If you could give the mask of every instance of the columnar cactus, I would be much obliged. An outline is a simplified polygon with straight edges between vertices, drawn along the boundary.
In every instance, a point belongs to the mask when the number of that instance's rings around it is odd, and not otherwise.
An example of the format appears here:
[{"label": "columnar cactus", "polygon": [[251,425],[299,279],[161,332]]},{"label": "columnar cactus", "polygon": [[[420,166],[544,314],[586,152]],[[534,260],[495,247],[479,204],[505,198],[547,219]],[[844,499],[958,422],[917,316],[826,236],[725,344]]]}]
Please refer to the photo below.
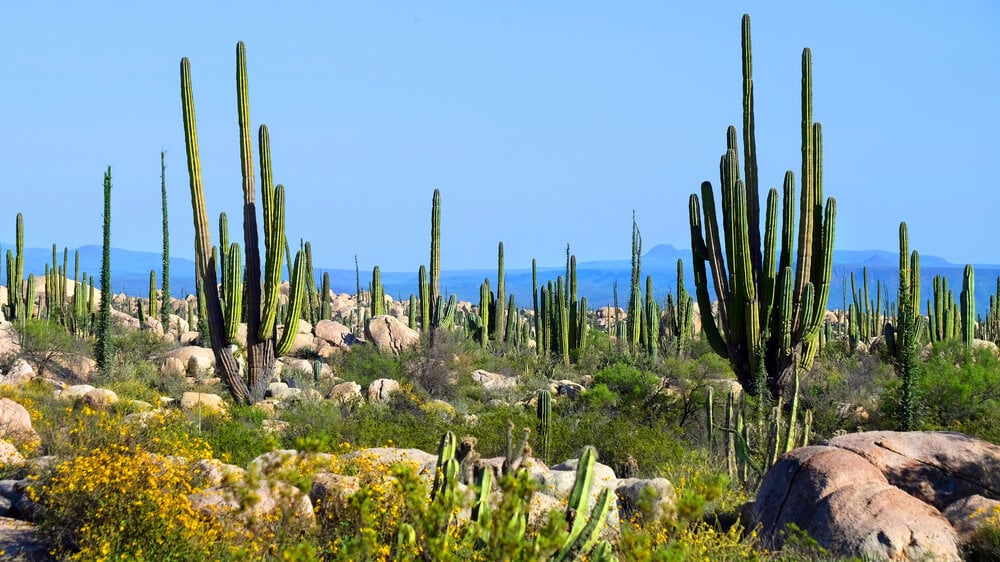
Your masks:
[{"label": "columnar cactus", "polygon": [[440,237],[441,205],[440,190],[435,188],[432,198],[431,231],[430,266],[429,274],[428,305],[429,309],[427,317],[432,323],[429,330],[431,343],[433,347],[436,326],[432,324],[436,311],[435,307],[440,295]]},{"label": "columnar cactus", "polygon": [[169,270],[169,235],[168,222],[167,199],[165,179],[165,152],[161,150],[161,197],[162,219],[162,269],[160,318],[165,330],[169,329],[169,316],[171,313],[171,304]]},{"label": "columnar cactus", "polygon": [[918,429],[919,421],[919,399],[917,395],[916,374],[917,353],[920,316],[919,305],[920,276],[919,271],[919,255],[917,251],[909,253],[907,227],[905,222],[901,222],[899,228],[900,257],[899,262],[899,282],[896,325],[887,327],[887,339],[893,352],[897,374],[902,381],[902,390],[899,426],[904,431],[912,431]]},{"label": "columnar cactus", "polygon": [[[111,205],[111,168],[110,165],[104,175],[103,191],[104,195],[102,270],[101,275],[101,302],[97,325],[97,339],[95,353],[98,367],[101,372],[107,374],[111,357],[110,331],[111,327],[111,301],[113,297],[111,283],[110,247]],[[29,282],[29,291],[33,291],[33,284]]]},{"label": "columnar cactus", "polygon": [[409,298],[408,309],[408,327],[414,330],[418,329],[418,312],[419,306],[417,297],[415,295],[411,294]]},{"label": "columnar cactus", "polygon": [[503,242],[498,242],[498,274],[497,289],[495,301],[495,308],[494,323],[495,329],[494,338],[497,344],[501,345],[505,342],[506,328],[506,319],[505,304],[506,299],[505,288],[504,253]]},{"label": "columnar cactus", "polygon": [[[205,296],[209,329],[218,372],[228,387],[235,401],[249,404],[261,400],[274,372],[276,357],[285,346],[277,340],[276,323],[279,297],[281,266],[285,243],[284,224],[285,220],[284,187],[273,183],[271,167],[268,129],[262,125],[259,132],[260,171],[262,187],[261,206],[263,225],[265,263],[262,277],[258,236],[256,193],[254,185],[253,150],[250,127],[245,48],[241,41],[237,46],[237,96],[241,170],[243,189],[243,219],[245,263],[245,291],[247,330],[247,362],[244,376],[230,346],[226,345],[226,327],[218,289],[202,180],[189,60],[185,57],[181,62],[181,92],[186,150],[195,229],[196,269],[204,281],[202,292]],[[285,339],[293,336],[301,310],[295,310],[295,301],[300,307],[303,290],[304,265],[297,255],[291,286],[291,305],[285,321]]]},{"label": "columnar cactus", "polygon": [[660,325],[660,312],[659,307],[653,295],[653,281],[651,275],[647,275],[646,282],[646,300],[643,313],[644,331],[647,334],[646,339],[646,350],[650,357],[654,359],[658,356]]},{"label": "columnar cactus", "polygon": [[549,462],[549,453],[551,452],[552,440],[552,394],[547,388],[538,391],[538,403],[536,407],[536,414],[538,418],[538,430],[539,450],[542,462]]},{"label": "columnar cactus", "polygon": [[963,288],[960,296],[961,302],[961,328],[963,344],[967,347],[971,347],[975,336],[975,308],[974,285],[974,268],[970,263],[965,266],[963,277]]},{"label": "columnar cactus", "polygon": [[330,294],[331,290],[330,283],[330,276],[328,271],[323,272],[320,301],[320,319],[331,319],[331,309]]},{"label": "columnar cactus", "polygon": [[380,270],[379,266],[374,266],[372,274],[371,291],[371,302],[370,309],[372,317],[386,314],[386,306],[384,288],[382,284]]},{"label": "columnar cactus", "polygon": [[420,265],[418,272],[418,287],[420,306],[420,325],[422,333],[429,333],[431,326],[431,316],[432,306],[430,300],[430,286],[428,280],[427,271],[425,265]]},{"label": "columnar cactus", "polygon": [[633,213],[632,228],[632,245],[630,291],[626,319],[627,325],[628,347],[629,353],[638,353],[642,332],[642,306],[640,282],[641,266],[642,238]]},{"label": "columnar cactus", "polygon": [[156,274],[155,270],[150,270],[149,287],[149,310],[148,314],[149,318],[158,318],[158,304],[156,284]]},{"label": "columnar cactus", "polygon": [[[727,150],[720,163],[723,227],[720,232],[711,182],[701,183],[703,210],[697,194],[691,194],[689,207],[695,280],[703,330],[714,351],[729,360],[743,388],[755,395],[766,389],[773,398],[789,392],[795,367],[810,367],[818,348],[818,334],[826,311],[832,262],[836,201],[830,197],[823,206],[821,125],[812,121],[811,52],[804,48],[802,55],[802,170],[801,203],[797,252],[793,262],[794,230],[794,178],[791,170],[785,174],[781,229],[778,233],[778,191],[772,188],[767,196],[763,248],[760,239],[760,212],[754,123],[751,45],[749,16],[744,15],[742,29],[743,79],[743,147],[745,180],[740,178],[736,128],[731,126],[727,132]],[[719,319],[713,316],[706,265],[708,261],[719,305]]]}]

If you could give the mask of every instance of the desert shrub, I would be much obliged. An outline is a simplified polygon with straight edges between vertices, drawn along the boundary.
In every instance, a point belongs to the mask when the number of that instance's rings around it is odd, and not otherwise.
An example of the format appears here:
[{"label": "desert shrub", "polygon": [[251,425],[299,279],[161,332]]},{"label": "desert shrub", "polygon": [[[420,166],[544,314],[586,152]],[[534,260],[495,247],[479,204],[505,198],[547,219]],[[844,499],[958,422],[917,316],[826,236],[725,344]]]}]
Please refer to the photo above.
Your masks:
[{"label": "desert shrub", "polygon": [[964,559],[973,562],[983,562],[1000,560],[1000,508],[994,508],[988,512],[976,515],[986,520],[972,536],[963,547]]},{"label": "desert shrub", "polygon": [[733,561],[769,559],[768,553],[759,547],[754,530],[748,533],[739,523],[727,527],[719,524],[711,515],[716,509],[720,500],[729,493],[728,478],[717,473],[697,473],[672,479],[677,496],[676,505],[667,512],[657,516],[651,512],[649,498],[640,499],[636,516],[622,523],[622,534],[617,546],[623,559],[644,561],[655,560],[712,560]]},{"label": "desert shrub", "polygon": [[55,371],[58,367],[57,359],[62,355],[90,355],[90,346],[87,340],[76,338],[63,327],[54,321],[39,319],[28,319],[22,322],[13,323],[21,348],[20,356],[29,362],[38,373]]},{"label": "desert shrub", "polygon": [[[419,406],[413,407],[407,406],[398,411],[386,404],[362,405],[351,416],[343,418],[341,426],[341,435],[343,439],[359,447],[382,447],[390,443],[394,446],[405,448],[417,448],[427,451],[435,451],[440,434],[449,429],[446,423],[436,416],[425,416]],[[407,404],[411,402],[404,397],[394,398],[396,404]]]},{"label": "desert shrub", "polygon": [[432,500],[428,483],[416,475],[414,465],[402,463],[391,467],[378,465],[363,456],[357,460],[360,483],[359,491],[348,499],[337,499],[317,511],[320,524],[318,549],[326,560],[373,560],[377,561],[422,559],[426,553],[433,553],[433,560],[453,561],[505,559],[515,561],[546,560],[558,550],[567,535],[565,519],[558,512],[539,528],[521,528],[511,522],[527,511],[531,495],[538,486],[525,472],[498,480],[499,503],[482,523],[455,517],[456,513],[471,506],[472,497],[458,493],[452,488],[438,494]]},{"label": "desert shrub", "polygon": [[29,495],[41,508],[35,513],[39,532],[53,544],[60,559],[79,560],[110,559],[204,559],[216,557],[215,544],[226,536],[226,530],[213,521],[202,518],[191,506],[187,496],[197,490],[200,483],[193,480],[189,471],[190,462],[211,456],[211,449],[204,441],[189,435],[187,422],[179,412],[151,412],[145,415],[122,416],[119,412],[91,409],[85,406],[72,412],[72,422],[62,436],[58,453],[61,460],[49,468],[30,476]]},{"label": "desert shrub", "polygon": [[352,347],[350,352],[338,354],[333,357],[331,365],[335,375],[347,380],[355,382],[366,388],[372,381],[382,378],[400,380],[402,373],[402,361],[409,357],[400,358],[388,353],[379,352],[373,345],[358,345]]},{"label": "desert shrub", "polygon": [[[959,341],[936,345],[928,359],[920,364],[918,375],[918,387],[919,395],[927,398],[921,401],[924,426],[929,429],[946,429],[960,431],[995,442],[1000,442],[1000,430],[996,426],[995,420],[1000,416],[1000,361],[993,352],[987,349],[969,351]],[[893,384],[890,388],[895,395],[898,384]]]},{"label": "desert shrub", "polygon": [[264,430],[261,425],[266,414],[260,409],[252,406],[238,405],[230,405],[227,415],[212,414],[203,416],[198,420],[200,435],[210,446],[220,460],[245,467],[254,458],[277,447],[277,438]]},{"label": "desert shrub", "polygon": [[[878,419],[876,415],[880,399],[890,381],[896,379],[892,367],[882,362],[876,355],[865,353],[852,353],[839,346],[828,346],[815,362],[811,371],[800,374],[800,408],[813,410],[813,432],[822,436],[829,436],[839,431],[853,431],[877,427]],[[864,415],[860,418],[855,414],[862,411],[871,416],[866,421]]]},{"label": "desert shrub", "polygon": [[431,397],[446,399],[453,398],[458,395],[457,375],[450,369],[445,361],[436,357],[415,357],[404,366],[404,373],[407,378]]},{"label": "desert shrub", "polygon": [[589,410],[609,410],[618,405],[620,398],[618,394],[610,389],[606,383],[597,383],[591,388],[584,392],[580,398]]},{"label": "desert shrub", "polygon": [[603,384],[620,398],[622,405],[628,407],[639,403],[648,397],[659,383],[659,377],[647,371],[643,371],[636,367],[622,363],[618,363],[593,374],[593,385]]},{"label": "desert shrub", "polygon": [[290,425],[281,435],[280,441],[282,448],[297,448],[299,443],[308,440],[315,444],[316,450],[325,452],[332,451],[340,441],[340,435],[341,415],[339,406],[329,401],[301,401],[290,404],[281,414],[281,419]]},{"label": "desert shrub", "polygon": [[41,505],[41,514],[37,521],[40,533],[54,544],[58,557],[69,560],[128,559],[178,560],[210,559],[215,557],[216,543],[226,535],[226,530],[216,521],[202,517],[191,505],[188,496],[198,490],[189,473],[189,461],[151,453],[142,449],[116,444],[64,460],[30,488],[31,497]]}]

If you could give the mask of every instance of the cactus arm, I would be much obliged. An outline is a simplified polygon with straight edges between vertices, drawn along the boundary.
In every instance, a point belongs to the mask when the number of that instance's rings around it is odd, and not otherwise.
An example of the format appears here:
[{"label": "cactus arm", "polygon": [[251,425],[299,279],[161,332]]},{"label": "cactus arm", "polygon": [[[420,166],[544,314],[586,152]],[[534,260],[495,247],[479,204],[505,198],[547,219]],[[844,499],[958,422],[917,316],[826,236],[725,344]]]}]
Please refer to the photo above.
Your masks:
[{"label": "cactus arm", "polygon": [[284,330],[275,350],[275,356],[283,356],[289,352],[293,344],[298,331],[298,322],[302,314],[303,303],[305,296],[306,272],[305,261],[302,251],[297,251],[294,261],[293,274],[290,283],[289,301],[288,310],[284,322]]}]

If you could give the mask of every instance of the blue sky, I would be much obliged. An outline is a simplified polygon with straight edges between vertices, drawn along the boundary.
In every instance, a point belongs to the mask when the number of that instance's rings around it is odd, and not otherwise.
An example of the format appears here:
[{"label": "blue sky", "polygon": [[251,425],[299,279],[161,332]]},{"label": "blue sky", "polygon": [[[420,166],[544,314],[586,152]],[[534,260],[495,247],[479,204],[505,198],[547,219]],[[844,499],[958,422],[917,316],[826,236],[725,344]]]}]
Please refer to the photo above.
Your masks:
[{"label": "blue sky", "polygon": [[0,157],[5,175],[0,240],[12,242],[16,212],[25,213],[27,246],[100,244],[102,172],[113,165],[113,246],[129,249],[160,250],[159,151],[166,148],[172,253],[192,256],[192,225],[179,98],[179,59],[191,58],[204,177],[210,215],[226,210],[236,231],[240,194],[234,74],[236,41],[247,43],[252,123],[270,127],[275,178],[288,189],[287,236],[311,240],[318,267],[352,268],[356,253],[364,270],[378,263],[386,271],[414,271],[427,260],[431,193],[440,187],[443,201],[443,268],[494,268],[497,241],[504,241],[507,268],[562,263],[567,241],[581,260],[628,258],[633,208],[648,250],[659,242],[690,247],[686,200],[704,178],[715,182],[727,124],[740,122],[740,14],[752,15],[758,147],[762,187],[779,186],[785,169],[799,170],[799,63],[802,46],[813,48],[815,119],[824,124],[825,192],[838,199],[837,249],[896,249],[898,221],[908,221],[912,248],[956,262],[1000,263],[996,234],[1000,191],[994,170],[998,162],[1000,5],[991,1],[942,3],[916,1],[755,3],[577,2],[500,2],[496,8],[468,2],[372,3],[137,2],[7,3],[0,9],[0,46],[6,62],[0,100]]}]

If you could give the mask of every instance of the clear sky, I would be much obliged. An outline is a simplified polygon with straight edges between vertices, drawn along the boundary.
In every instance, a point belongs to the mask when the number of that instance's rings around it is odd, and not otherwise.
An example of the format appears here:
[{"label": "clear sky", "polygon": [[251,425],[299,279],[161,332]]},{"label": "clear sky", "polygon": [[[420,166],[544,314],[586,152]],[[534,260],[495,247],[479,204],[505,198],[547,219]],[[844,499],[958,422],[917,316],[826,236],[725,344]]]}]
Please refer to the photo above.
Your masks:
[{"label": "clear sky", "polygon": [[353,268],[356,253],[364,270],[377,263],[386,271],[413,271],[428,261],[430,201],[434,187],[442,189],[442,268],[495,268],[497,241],[504,240],[507,268],[562,264],[566,242],[582,261],[629,257],[631,211],[635,209],[647,250],[662,242],[690,248],[686,200],[705,178],[716,183],[727,124],[740,121],[740,14],[752,15],[757,135],[762,188],[779,186],[785,169],[799,170],[800,49],[813,48],[815,119],[824,125],[825,193],[838,199],[837,249],[897,249],[897,222],[909,223],[911,247],[956,262],[1000,263],[998,232],[1000,142],[1000,2],[961,2],[499,2],[280,2],[6,2],[0,10],[0,48],[5,60],[0,98],[0,160],[3,170],[0,241],[13,242],[15,213],[25,213],[27,246],[100,244],[102,179],[107,164],[114,168],[112,245],[126,249],[160,251],[159,151],[166,149],[172,253],[193,256],[191,213],[179,97],[179,60],[191,58],[204,178],[213,225],[220,210],[229,212],[234,238],[239,238],[240,190],[235,95],[235,43],[247,43],[252,123],[270,126],[275,179],[287,187],[289,240],[310,239],[318,267]]}]

